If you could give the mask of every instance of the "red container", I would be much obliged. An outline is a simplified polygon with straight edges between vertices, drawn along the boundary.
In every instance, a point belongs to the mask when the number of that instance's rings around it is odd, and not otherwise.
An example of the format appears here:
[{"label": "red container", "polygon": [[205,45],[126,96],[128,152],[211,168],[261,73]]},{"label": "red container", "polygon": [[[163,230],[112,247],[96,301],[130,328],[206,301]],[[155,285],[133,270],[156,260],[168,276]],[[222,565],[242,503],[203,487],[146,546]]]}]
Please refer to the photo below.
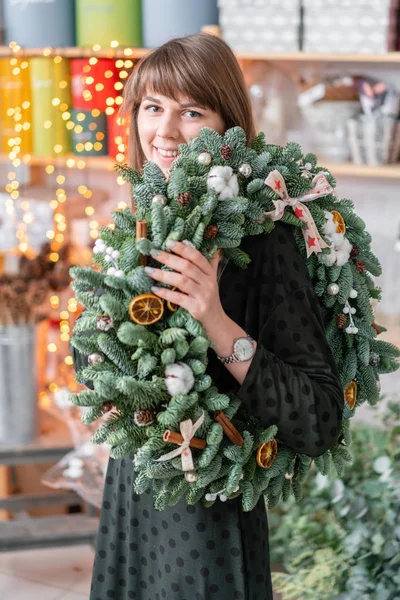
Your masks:
[{"label": "red container", "polygon": [[121,93],[115,89],[115,85],[119,80],[118,69],[113,59],[97,59],[92,57],[88,59],[71,59],[71,65],[72,87],[72,105],[74,109],[86,111],[96,109],[105,112],[108,107],[116,105],[112,101]]}]

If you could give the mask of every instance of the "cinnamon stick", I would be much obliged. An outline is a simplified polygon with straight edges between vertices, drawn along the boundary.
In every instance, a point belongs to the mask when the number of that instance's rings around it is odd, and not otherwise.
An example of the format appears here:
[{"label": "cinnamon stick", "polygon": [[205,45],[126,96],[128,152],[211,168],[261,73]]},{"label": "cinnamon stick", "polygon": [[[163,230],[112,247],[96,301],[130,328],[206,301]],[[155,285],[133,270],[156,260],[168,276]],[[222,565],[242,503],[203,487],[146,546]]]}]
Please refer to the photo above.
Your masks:
[{"label": "cinnamon stick", "polygon": [[242,447],[244,444],[244,440],[240,433],[234,426],[228,417],[224,414],[222,410],[220,410],[215,412],[214,417],[217,422],[221,425],[225,434],[234,444]]},{"label": "cinnamon stick", "polygon": [[[147,221],[143,220],[138,220],[136,223],[136,239],[142,238],[146,238],[147,236]],[[145,255],[140,254],[139,263],[140,266],[146,266],[147,264],[147,256]]]},{"label": "cinnamon stick", "polygon": [[[184,440],[182,435],[176,432],[170,430],[166,430],[163,436],[163,440],[166,442],[172,443],[180,445],[182,444]],[[205,440],[198,438],[191,438],[189,446],[198,449],[205,449],[207,444]]]}]

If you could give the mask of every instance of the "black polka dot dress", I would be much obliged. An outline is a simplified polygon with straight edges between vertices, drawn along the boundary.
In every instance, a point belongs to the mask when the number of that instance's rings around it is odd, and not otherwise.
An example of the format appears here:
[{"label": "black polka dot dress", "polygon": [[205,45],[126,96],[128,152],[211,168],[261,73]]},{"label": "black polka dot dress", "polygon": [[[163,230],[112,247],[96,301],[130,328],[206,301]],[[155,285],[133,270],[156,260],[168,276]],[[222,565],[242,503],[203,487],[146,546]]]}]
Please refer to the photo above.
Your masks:
[{"label": "black polka dot dress", "polygon": [[[245,236],[242,247],[252,259],[247,269],[243,270],[228,262],[220,280],[220,296],[225,312],[259,343],[244,382],[240,385],[210,349],[208,371],[221,391],[235,391],[253,414],[257,416],[265,427],[275,423],[279,429],[278,437],[293,449],[313,457],[318,456],[334,443],[339,431],[343,406],[343,394],[336,365],[325,337],[319,303],[302,257],[299,252],[290,227],[277,222],[274,231],[267,235]],[[122,460],[109,459],[93,572],[90,600],[162,600],[272,600],[267,514],[263,498],[249,514],[242,511],[239,498],[222,502],[218,499],[212,508],[204,508],[202,503],[189,507],[183,499],[176,505],[161,512],[154,509],[150,489],[138,496],[131,490],[135,475],[130,457]],[[75,353],[76,366],[86,359]]]}]

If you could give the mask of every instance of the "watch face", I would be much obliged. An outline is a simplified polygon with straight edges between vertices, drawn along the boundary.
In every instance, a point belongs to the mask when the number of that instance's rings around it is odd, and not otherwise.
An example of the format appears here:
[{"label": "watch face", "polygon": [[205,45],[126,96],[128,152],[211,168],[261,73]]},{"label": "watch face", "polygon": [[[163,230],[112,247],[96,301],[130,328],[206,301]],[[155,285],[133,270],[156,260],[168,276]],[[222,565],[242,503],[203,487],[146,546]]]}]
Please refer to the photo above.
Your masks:
[{"label": "watch face", "polygon": [[247,360],[252,357],[253,353],[253,342],[246,338],[241,338],[236,341],[234,345],[234,349],[235,353],[241,361]]}]

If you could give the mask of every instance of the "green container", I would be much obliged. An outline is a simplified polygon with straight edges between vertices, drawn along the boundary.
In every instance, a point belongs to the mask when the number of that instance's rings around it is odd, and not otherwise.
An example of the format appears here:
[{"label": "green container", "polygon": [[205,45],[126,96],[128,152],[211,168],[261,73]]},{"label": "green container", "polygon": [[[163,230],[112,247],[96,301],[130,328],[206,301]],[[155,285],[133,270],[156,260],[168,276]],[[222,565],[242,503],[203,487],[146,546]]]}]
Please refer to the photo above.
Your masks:
[{"label": "green container", "polygon": [[142,31],[141,0],[76,0],[76,33],[78,46],[93,46],[98,43],[102,48],[109,48],[112,41],[117,41],[120,46],[133,46],[140,47],[142,43]]},{"label": "green container", "polygon": [[53,58],[36,57],[30,59],[30,80],[31,86],[32,108],[33,154],[37,156],[59,156],[64,155],[71,151],[71,135],[66,125],[68,119],[63,117],[67,117],[71,104],[69,60],[65,59],[55,63]]}]

